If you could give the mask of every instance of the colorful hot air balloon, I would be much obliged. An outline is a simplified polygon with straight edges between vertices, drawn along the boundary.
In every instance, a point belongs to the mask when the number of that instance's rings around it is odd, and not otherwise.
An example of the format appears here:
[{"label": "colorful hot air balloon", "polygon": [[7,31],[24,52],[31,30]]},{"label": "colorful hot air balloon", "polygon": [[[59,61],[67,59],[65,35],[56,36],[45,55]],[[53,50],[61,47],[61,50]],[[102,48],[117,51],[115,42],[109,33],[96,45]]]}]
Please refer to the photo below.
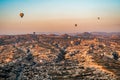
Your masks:
[{"label": "colorful hot air balloon", "polygon": [[21,13],[19,14],[22,19],[24,15],[24,14],[25,13]]}]

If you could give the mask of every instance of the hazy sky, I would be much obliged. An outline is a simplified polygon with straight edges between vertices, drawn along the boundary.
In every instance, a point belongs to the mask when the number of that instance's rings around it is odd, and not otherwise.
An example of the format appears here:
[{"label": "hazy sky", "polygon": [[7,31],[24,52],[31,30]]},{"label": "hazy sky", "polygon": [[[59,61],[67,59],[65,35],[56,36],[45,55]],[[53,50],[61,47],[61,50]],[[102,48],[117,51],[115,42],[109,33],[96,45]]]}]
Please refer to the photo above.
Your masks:
[{"label": "hazy sky", "polygon": [[[35,32],[61,32],[65,33],[82,32],[87,32],[85,31],[92,32],[97,32],[95,31],[104,32],[120,32],[120,0],[0,0],[0,34],[13,34],[30,33]],[[19,13],[22,12],[23,12],[25,16],[22,18],[20,18]],[[76,27],[73,25],[77,23],[79,25]],[[100,20],[97,19],[97,17],[100,17]]]}]

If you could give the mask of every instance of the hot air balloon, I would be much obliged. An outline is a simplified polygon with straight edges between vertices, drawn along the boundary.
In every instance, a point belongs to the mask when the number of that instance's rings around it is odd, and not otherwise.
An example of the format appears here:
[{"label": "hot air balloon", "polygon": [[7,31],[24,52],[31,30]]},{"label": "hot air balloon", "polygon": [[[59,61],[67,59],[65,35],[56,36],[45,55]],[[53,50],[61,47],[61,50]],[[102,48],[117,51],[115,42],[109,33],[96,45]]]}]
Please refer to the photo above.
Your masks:
[{"label": "hot air balloon", "polygon": [[75,24],[75,27],[77,27],[77,24]]},{"label": "hot air balloon", "polygon": [[100,17],[96,18],[99,20],[100,20]]},{"label": "hot air balloon", "polygon": [[22,19],[24,15],[24,14],[25,13],[21,13],[19,14]]}]

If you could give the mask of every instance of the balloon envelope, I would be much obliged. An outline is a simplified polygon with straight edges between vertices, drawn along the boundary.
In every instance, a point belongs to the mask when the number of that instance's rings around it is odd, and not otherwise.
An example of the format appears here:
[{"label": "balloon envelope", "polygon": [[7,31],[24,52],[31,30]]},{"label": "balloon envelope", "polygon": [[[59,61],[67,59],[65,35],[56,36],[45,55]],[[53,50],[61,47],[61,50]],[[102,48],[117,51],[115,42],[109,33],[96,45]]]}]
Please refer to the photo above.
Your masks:
[{"label": "balloon envelope", "polygon": [[98,20],[100,20],[100,17],[98,17]]},{"label": "balloon envelope", "polygon": [[77,26],[77,24],[74,25]]},{"label": "balloon envelope", "polygon": [[21,13],[19,14],[22,19],[24,15],[24,14],[25,13]]}]

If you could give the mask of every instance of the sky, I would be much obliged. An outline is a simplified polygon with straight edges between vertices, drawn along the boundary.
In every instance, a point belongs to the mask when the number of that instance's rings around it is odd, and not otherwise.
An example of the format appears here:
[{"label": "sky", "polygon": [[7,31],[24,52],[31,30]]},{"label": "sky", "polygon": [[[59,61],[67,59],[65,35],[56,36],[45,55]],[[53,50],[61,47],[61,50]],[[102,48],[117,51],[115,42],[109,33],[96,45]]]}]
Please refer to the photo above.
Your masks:
[{"label": "sky", "polygon": [[[0,0],[0,34],[25,34],[34,32],[38,32],[61,33],[67,33],[86,32],[120,32],[120,0]],[[19,15],[21,12],[24,13],[24,17],[22,19]],[[75,27],[75,24],[77,24],[77,27]],[[98,18],[98,17],[100,17],[99,21]]]}]

